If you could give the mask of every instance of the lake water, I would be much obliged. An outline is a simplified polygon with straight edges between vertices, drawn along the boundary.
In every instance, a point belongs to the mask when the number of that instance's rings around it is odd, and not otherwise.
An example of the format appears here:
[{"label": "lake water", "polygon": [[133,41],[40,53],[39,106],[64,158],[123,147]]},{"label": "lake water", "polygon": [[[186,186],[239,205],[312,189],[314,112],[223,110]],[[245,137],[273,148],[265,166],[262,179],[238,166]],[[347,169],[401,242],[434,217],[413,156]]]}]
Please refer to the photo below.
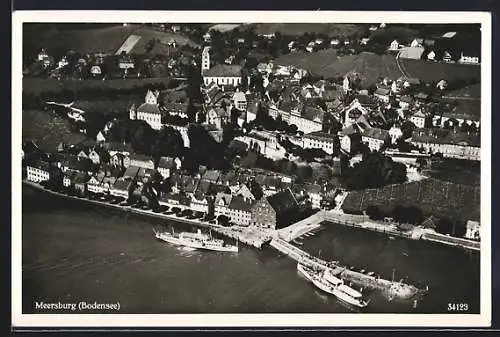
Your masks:
[{"label": "lake water", "polygon": [[[46,311],[35,310],[35,301],[120,303],[121,313],[155,314],[160,313],[343,313],[352,311],[333,297],[319,291],[297,274],[296,262],[269,247],[259,250],[241,245],[239,254],[185,250],[154,239],[152,228],[160,223],[178,230],[195,230],[191,225],[168,222],[50,195],[23,186],[23,313],[41,313]],[[324,224],[322,230],[313,236],[301,238],[302,248],[313,254],[378,273],[390,279],[395,268],[395,277],[424,282],[429,285],[429,292],[414,309],[413,302],[389,301],[377,291],[366,292],[366,297],[372,300],[366,312],[389,313],[415,312],[422,313],[447,313],[447,303],[469,303],[469,313],[479,313],[479,254],[431,243],[410,241],[397,238],[392,240],[383,235],[333,224]]]}]

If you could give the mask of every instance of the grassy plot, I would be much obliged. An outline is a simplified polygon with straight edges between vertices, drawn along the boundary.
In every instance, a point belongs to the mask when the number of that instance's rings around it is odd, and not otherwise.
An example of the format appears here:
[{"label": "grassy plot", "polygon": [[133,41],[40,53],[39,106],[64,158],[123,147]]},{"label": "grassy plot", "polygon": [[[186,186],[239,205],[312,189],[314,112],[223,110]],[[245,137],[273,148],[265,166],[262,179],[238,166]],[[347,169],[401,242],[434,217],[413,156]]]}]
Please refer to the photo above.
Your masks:
[{"label": "grassy plot", "polygon": [[415,206],[421,209],[424,215],[433,215],[439,217],[459,218],[464,221],[469,220],[478,220],[480,217],[480,187],[458,184],[430,178],[424,180],[396,185],[389,185],[382,188],[359,191],[353,191],[349,193],[342,206],[347,213],[363,211],[369,206],[377,206],[386,213],[390,214],[393,208],[398,205],[405,206]]},{"label": "grassy plot", "polygon": [[423,60],[404,59],[400,59],[400,61],[404,67],[406,72],[412,77],[420,78],[425,81],[437,81],[441,79],[452,80],[458,78],[469,80],[473,79],[480,80],[480,66],[474,65],[469,65],[453,63],[445,63],[431,62]]},{"label": "grassy plot", "polygon": [[145,53],[145,46],[150,39],[156,39],[160,40],[159,46],[167,43],[174,38],[178,45],[185,45],[196,46],[198,45],[183,35],[167,32],[162,32],[147,28],[141,25],[119,25],[111,26],[107,25],[99,26],[95,25],[91,28],[87,29],[67,27],[68,26],[57,24],[46,24],[51,27],[46,29],[38,24],[37,28],[38,34],[33,28],[25,26],[31,24],[25,24],[24,28],[29,34],[24,42],[31,52],[46,48],[49,53],[54,50],[58,49],[73,50],[80,53],[103,52],[110,54],[114,54],[127,39],[131,34],[142,37],[134,47],[130,53]]},{"label": "grassy plot", "polygon": [[470,185],[480,187],[480,162],[469,161],[450,159],[443,159],[432,164],[432,168],[424,171],[423,174],[430,177],[459,184]]},{"label": "grassy plot", "polygon": [[102,81],[103,80],[85,80],[81,81],[77,80],[63,80],[59,81],[55,79],[47,78],[23,78],[23,93],[38,95],[45,92],[58,92],[63,90],[67,90],[76,92],[87,89],[131,89],[135,87],[142,87],[146,85],[155,85],[164,84],[167,88],[173,79],[170,78],[157,78],[135,79],[114,79]]},{"label": "grassy plot", "polygon": [[[317,75],[320,75],[326,78],[339,76],[343,76],[350,72],[356,72],[361,76],[365,83],[370,84],[376,82],[378,77],[388,77],[392,79],[397,79],[403,75],[399,68],[393,55],[378,55],[371,53],[364,52],[356,55],[350,55],[339,57],[333,49],[328,49],[317,52],[310,53],[302,51],[284,55],[275,60],[275,64],[286,65],[292,65],[308,70]],[[435,63],[422,60],[407,60],[400,60],[410,76],[414,76],[425,81],[436,81],[442,79],[446,79],[451,80],[456,78],[471,79],[480,79],[480,67],[476,66],[455,64]]]},{"label": "grassy plot", "polygon": [[250,25],[255,27],[256,33],[267,34],[267,33],[280,32],[281,34],[295,36],[301,36],[306,33],[324,34],[330,36],[350,36],[356,33],[362,29],[361,25],[353,24],[321,23],[258,23]]},{"label": "grassy plot", "polygon": [[54,151],[60,142],[76,144],[87,139],[83,134],[71,132],[69,124],[70,122],[52,114],[48,111],[32,110],[24,110],[22,113],[22,140],[34,140],[41,149],[45,151]]}]

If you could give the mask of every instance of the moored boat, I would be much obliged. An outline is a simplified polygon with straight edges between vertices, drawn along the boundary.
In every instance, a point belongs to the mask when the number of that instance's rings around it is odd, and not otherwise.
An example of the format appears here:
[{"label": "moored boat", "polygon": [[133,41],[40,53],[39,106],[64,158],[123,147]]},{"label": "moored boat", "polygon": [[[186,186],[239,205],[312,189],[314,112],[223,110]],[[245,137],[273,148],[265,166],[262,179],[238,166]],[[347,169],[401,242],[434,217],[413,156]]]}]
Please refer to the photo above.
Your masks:
[{"label": "moored boat", "polygon": [[367,307],[368,302],[362,299],[362,294],[356,290],[344,284],[344,281],[331,274],[328,270],[322,271],[315,270],[299,263],[296,267],[300,274],[301,274],[318,288],[325,292],[333,295],[338,299],[344,302],[357,307],[362,308]]},{"label": "moored boat", "polygon": [[238,246],[225,243],[224,240],[211,237],[210,235],[202,233],[200,229],[196,233],[186,232],[182,232],[177,235],[173,233],[156,231],[155,229],[155,237],[163,241],[176,245],[181,245],[186,247],[216,251],[229,252],[238,252]]}]

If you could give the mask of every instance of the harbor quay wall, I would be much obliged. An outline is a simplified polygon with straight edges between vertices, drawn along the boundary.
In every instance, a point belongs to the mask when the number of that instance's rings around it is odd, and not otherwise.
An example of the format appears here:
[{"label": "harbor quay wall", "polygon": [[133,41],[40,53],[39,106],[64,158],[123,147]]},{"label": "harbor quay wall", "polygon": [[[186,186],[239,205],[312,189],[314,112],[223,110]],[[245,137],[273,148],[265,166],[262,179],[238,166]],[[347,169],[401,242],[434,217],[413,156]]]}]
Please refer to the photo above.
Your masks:
[{"label": "harbor quay wall", "polygon": [[401,231],[397,229],[391,224],[379,223],[372,221],[367,221],[367,216],[357,215],[353,215],[329,211],[320,212],[324,221],[340,224],[345,226],[363,229],[400,237],[415,240],[424,240],[460,248],[479,251],[480,249],[480,244],[479,242],[457,237],[450,236],[435,232],[435,231],[416,226],[415,226],[413,230],[405,231]]}]

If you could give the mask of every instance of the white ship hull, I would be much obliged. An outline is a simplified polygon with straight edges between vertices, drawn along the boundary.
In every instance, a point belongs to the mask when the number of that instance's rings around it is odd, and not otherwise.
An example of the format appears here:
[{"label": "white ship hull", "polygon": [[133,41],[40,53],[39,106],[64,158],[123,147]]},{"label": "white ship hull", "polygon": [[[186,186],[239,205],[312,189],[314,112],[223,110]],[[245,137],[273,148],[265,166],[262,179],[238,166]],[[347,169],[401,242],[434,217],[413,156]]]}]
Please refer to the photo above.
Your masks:
[{"label": "white ship hull", "polygon": [[228,245],[213,244],[208,241],[200,241],[176,237],[168,233],[160,233],[155,233],[156,238],[161,240],[175,245],[179,245],[192,248],[216,251],[227,252],[238,252],[238,246]]},{"label": "white ship hull", "polygon": [[367,306],[369,304],[361,298],[361,294],[355,290],[347,286],[342,284],[338,285],[334,285],[323,277],[313,271],[302,265],[298,263],[297,267],[298,271],[315,286],[319,289],[334,296],[338,299],[344,302],[354,306],[362,308]]}]

